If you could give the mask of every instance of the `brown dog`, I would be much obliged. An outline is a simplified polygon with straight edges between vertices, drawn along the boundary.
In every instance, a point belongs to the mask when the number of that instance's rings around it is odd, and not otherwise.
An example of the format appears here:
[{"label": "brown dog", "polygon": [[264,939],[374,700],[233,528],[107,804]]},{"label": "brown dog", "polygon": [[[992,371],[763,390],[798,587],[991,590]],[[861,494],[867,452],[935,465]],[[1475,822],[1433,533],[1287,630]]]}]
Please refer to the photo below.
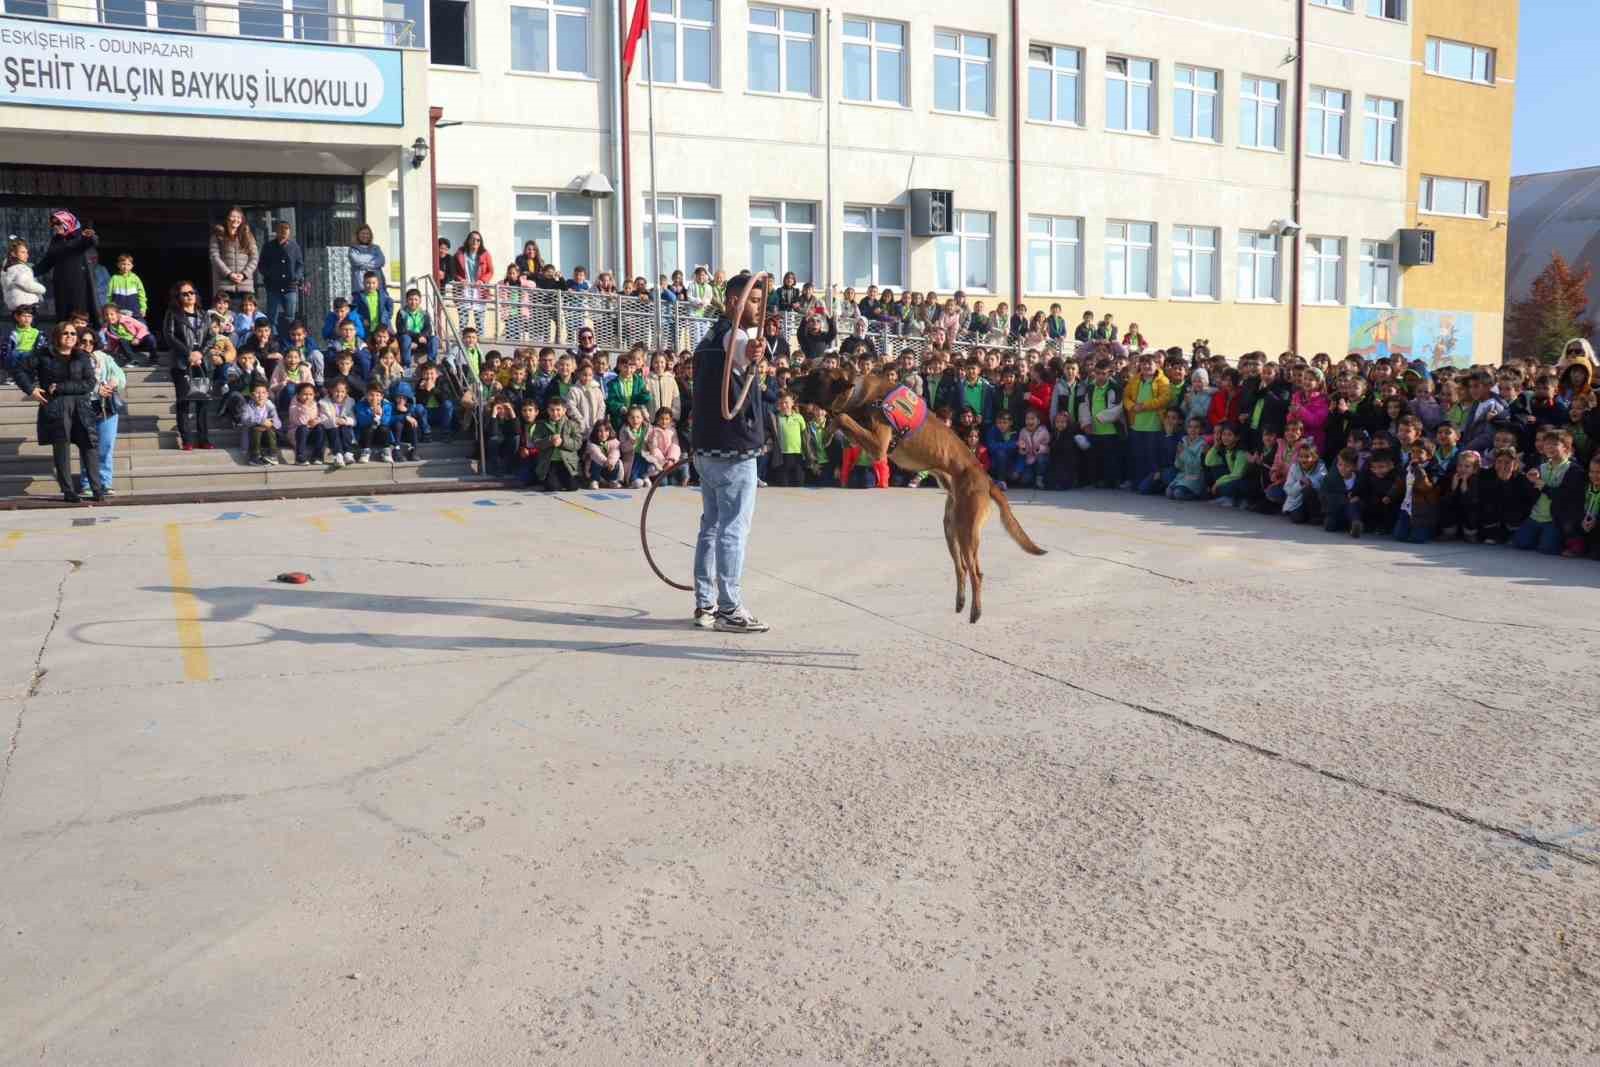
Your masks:
[{"label": "brown dog", "polygon": [[[948,492],[943,525],[956,576],[956,613],[964,611],[968,579],[973,590],[969,622],[976,623],[981,615],[982,573],[979,557],[980,534],[992,500],[1008,533],[1026,552],[1038,556],[1046,553],[1028,537],[1011,511],[1007,498],[981,467],[970,449],[917,399],[913,404],[877,372],[856,378],[846,370],[819,370],[791,384],[800,402],[827,410],[836,426],[875,459],[887,457],[905,471],[931,471]],[[920,425],[908,430],[920,411]]]}]

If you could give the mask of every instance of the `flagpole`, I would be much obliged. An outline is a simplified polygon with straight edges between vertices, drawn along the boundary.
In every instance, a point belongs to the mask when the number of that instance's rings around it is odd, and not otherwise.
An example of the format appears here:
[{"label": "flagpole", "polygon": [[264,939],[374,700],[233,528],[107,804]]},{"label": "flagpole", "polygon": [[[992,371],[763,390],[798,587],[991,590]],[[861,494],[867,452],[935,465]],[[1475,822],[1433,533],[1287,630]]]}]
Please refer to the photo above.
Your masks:
[{"label": "flagpole", "polygon": [[[659,193],[656,168],[656,135],[654,113],[653,43],[651,11],[647,8],[643,8],[646,57],[650,192],[650,214],[652,230],[652,262],[658,278],[646,280],[654,286],[654,317],[656,332],[653,350],[658,351],[663,347],[664,333],[660,276],[664,273],[661,256],[659,220]],[[674,343],[667,347],[676,348],[676,337]]]}]

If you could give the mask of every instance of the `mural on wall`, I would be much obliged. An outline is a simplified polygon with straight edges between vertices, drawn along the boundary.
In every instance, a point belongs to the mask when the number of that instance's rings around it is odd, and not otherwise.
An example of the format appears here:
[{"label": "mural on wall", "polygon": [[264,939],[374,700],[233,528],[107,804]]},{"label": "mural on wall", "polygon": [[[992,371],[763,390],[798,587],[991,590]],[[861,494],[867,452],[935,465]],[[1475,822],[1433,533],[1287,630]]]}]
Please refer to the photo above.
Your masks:
[{"label": "mural on wall", "polygon": [[1395,309],[1357,307],[1351,309],[1348,350],[1368,358],[1383,358],[1398,353],[1408,360],[1421,359],[1432,369],[1447,367],[1470,367],[1474,362],[1474,314],[1470,312],[1439,311],[1403,308]]}]

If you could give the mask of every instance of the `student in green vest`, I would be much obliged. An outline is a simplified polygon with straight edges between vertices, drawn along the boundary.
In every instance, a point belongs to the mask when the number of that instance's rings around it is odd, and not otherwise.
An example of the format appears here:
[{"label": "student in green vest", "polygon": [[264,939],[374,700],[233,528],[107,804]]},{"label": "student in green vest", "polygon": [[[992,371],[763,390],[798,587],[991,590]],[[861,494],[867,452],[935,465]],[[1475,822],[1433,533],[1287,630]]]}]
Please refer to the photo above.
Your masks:
[{"label": "student in green vest", "polygon": [[804,452],[805,419],[795,410],[795,397],[787,391],[779,394],[776,413],[772,417],[772,452],[768,467],[767,482],[773,486],[800,487],[804,484],[805,461]]},{"label": "student in green vest", "polygon": [[1111,360],[1102,356],[1094,362],[1091,381],[1083,391],[1079,414],[1080,430],[1090,441],[1088,461],[1088,481],[1099,488],[1132,487],[1126,473],[1126,427],[1122,400],[1123,388],[1111,375]]},{"label": "student in green vest", "polygon": [[608,382],[605,389],[607,414],[614,427],[619,430],[628,411],[635,406],[650,411],[654,406],[638,361],[633,351],[621,355],[618,360],[616,377]]}]

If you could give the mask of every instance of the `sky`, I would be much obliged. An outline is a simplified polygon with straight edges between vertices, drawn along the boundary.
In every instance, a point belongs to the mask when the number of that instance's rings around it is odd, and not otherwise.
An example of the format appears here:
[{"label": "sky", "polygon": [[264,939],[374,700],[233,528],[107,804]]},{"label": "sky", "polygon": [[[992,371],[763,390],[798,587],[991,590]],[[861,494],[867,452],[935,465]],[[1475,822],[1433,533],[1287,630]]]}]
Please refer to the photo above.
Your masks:
[{"label": "sky", "polygon": [[1512,173],[1518,175],[1600,165],[1600,138],[1595,135],[1596,106],[1600,101],[1600,4],[1596,0],[1521,0]]}]

